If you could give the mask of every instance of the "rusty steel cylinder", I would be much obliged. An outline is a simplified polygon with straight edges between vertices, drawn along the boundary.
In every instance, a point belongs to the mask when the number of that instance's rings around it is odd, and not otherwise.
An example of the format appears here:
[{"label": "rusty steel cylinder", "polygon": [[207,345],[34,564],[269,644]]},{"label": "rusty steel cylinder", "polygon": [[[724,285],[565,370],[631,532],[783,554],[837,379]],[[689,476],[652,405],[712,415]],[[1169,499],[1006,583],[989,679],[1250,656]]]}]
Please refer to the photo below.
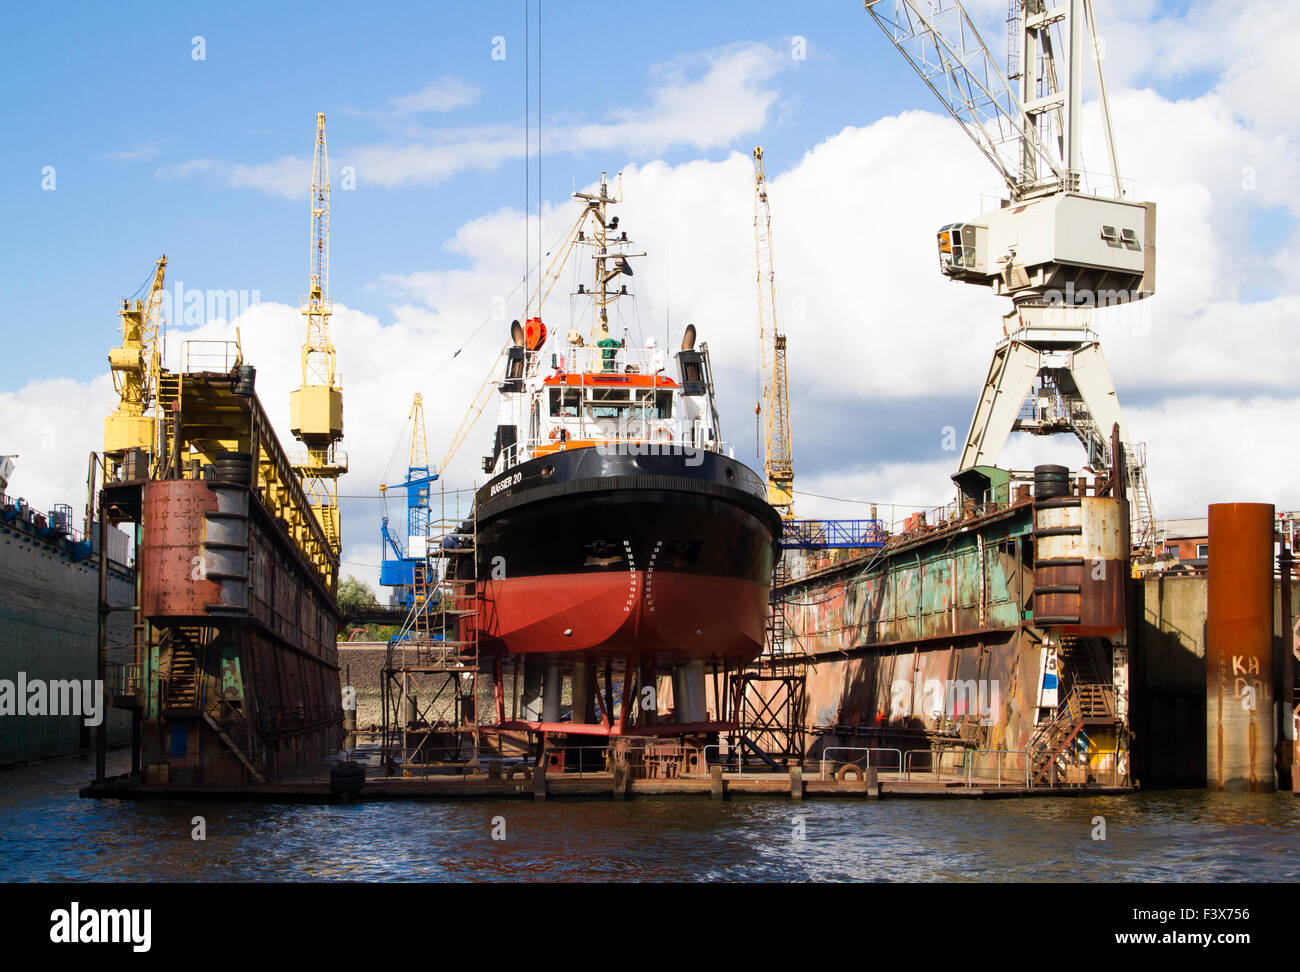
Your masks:
[{"label": "rusty steel cylinder", "polygon": [[1273,585],[1274,507],[1268,504],[1227,503],[1209,505],[1209,541],[1206,650],[1207,682],[1207,786],[1213,790],[1242,791],[1271,791],[1275,789],[1274,759],[1275,727],[1273,672]]}]

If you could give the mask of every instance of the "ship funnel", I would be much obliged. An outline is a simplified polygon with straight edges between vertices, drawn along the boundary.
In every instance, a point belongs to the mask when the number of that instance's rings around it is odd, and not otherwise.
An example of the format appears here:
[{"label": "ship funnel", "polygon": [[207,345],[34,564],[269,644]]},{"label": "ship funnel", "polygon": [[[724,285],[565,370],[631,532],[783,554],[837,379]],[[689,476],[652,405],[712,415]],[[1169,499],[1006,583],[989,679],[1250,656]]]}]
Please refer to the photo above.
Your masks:
[{"label": "ship funnel", "polygon": [[692,324],[688,324],[685,330],[681,346],[681,350],[686,351],[694,349],[696,338],[696,327]]}]

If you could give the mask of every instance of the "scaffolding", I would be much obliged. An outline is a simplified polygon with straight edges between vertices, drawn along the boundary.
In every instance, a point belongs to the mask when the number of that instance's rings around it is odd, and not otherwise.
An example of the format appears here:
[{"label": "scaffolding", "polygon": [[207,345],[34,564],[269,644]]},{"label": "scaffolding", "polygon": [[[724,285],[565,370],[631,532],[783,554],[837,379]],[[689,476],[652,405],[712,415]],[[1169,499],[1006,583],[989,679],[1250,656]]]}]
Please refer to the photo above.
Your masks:
[{"label": "scaffolding", "polygon": [[735,674],[731,679],[732,707],[739,728],[729,738],[740,762],[751,760],[774,767],[802,764],[805,753],[804,724],[806,680],[806,665],[785,615],[786,588],[791,578],[788,560],[783,555],[773,567],[763,650],[755,666]]},{"label": "scaffolding", "polygon": [[462,519],[458,510],[449,517],[443,493],[438,519],[429,521],[424,559],[414,565],[414,597],[405,622],[388,643],[381,678],[381,761],[390,772],[400,768],[405,776],[413,764],[460,764],[463,769],[477,769],[479,748],[478,679],[480,666],[477,615],[480,594],[475,581],[477,533],[475,512]]}]

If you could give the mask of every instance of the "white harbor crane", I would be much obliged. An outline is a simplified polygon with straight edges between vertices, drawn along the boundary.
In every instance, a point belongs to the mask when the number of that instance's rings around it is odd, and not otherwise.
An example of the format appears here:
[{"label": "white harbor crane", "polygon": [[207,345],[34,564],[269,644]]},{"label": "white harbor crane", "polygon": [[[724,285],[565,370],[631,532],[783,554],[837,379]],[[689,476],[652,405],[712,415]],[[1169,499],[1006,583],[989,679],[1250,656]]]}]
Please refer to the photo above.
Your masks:
[{"label": "white harbor crane", "polygon": [[[1129,464],[1134,548],[1152,549],[1156,538],[1146,481],[1144,446],[1131,442],[1092,320],[1095,308],[1137,302],[1155,292],[1155,203],[1132,201],[1120,175],[1103,74],[1092,0],[1062,0],[1053,7],[1043,0],[1010,0],[1007,72],[1000,69],[959,0],[865,0],[866,10],[993,165],[1004,183],[999,206],[970,220],[949,224],[938,231],[940,269],[949,278],[988,287],[1012,302],[953,478],[966,498],[982,501],[991,481],[984,471],[995,464],[1012,430],[1042,435],[1073,433],[1082,444],[1094,469],[1111,463],[1110,431],[1117,424]],[[1091,43],[1109,171],[1097,184],[1083,171],[1081,128],[1085,32]]]}]

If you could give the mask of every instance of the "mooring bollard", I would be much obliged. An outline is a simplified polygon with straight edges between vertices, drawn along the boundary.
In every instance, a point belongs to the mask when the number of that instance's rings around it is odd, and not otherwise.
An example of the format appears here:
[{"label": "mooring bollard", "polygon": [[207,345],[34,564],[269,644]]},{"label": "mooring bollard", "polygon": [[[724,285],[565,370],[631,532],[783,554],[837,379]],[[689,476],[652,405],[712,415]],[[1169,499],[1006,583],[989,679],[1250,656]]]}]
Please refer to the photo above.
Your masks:
[{"label": "mooring bollard", "polygon": [[547,797],[547,774],[545,770],[547,754],[544,750],[541,759],[533,771],[533,783],[534,797],[535,801],[544,801]]},{"label": "mooring bollard", "polygon": [[789,772],[790,778],[791,798],[795,800],[802,800],[804,796],[802,778],[802,766],[791,766]]},{"label": "mooring bollard", "polygon": [[711,780],[711,798],[715,800],[721,800],[725,799],[725,782],[723,778],[721,766],[716,765],[710,768]]}]

